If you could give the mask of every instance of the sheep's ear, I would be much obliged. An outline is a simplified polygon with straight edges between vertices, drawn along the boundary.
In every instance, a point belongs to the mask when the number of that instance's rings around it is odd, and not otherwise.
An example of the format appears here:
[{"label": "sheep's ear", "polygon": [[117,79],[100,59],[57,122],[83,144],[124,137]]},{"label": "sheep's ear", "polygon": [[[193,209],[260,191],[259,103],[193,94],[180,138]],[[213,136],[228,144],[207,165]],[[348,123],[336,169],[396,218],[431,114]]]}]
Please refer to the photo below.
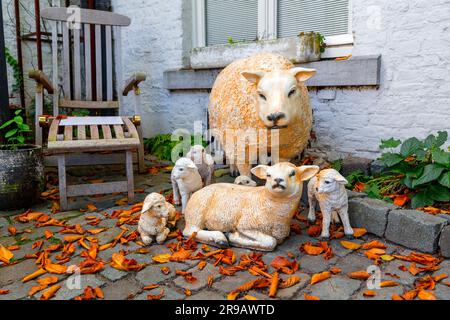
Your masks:
[{"label": "sheep's ear", "polygon": [[260,80],[264,77],[266,73],[264,72],[256,72],[244,71],[241,73],[243,77],[244,77],[250,82],[254,84],[258,84]]},{"label": "sheep's ear", "polygon": [[348,184],[348,181],[340,174],[338,174],[335,179],[335,181],[339,183],[339,184],[346,185]]},{"label": "sheep's ear", "polygon": [[196,165],[194,164],[196,163],[192,163],[188,165],[187,168],[192,169],[198,169]]},{"label": "sheep's ear", "polygon": [[297,168],[300,174],[300,177],[301,181],[305,181],[309,180],[315,176],[320,170],[321,169],[317,166],[302,166]]},{"label": "sheep's ear", "polygon": [[253,174],[257,177],[263,180],[266,180],[267,178],[267,171],[269,168],[269,166],[263,165],[259,165],[251,170],[252,174]]},{"label": "sheep's ear", "polygon": [[304,82],[311,78],[316,74],[316,70],[315,69],[311,69],[299,67],[296,67],[289,70],[289,72],[296,78],[298,82]]}]

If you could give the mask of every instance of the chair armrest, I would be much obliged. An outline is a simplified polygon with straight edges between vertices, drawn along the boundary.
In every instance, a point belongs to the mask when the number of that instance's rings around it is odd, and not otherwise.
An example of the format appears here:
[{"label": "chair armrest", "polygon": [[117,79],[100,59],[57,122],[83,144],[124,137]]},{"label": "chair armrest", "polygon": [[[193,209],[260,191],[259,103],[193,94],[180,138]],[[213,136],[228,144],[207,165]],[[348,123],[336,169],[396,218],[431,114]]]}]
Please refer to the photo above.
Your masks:
[{"label": "chair armrest", "polygon": [[141,72],[136,72],[138,73],[133,74],[126,82],[123,92],[123,96],[127,96],[130,91],[138,89],[140,83],[146,80],[146,74]]},{"label": "chair armrest", "polygon": [[53,94],[54,92],[54,88],[52,83],[49,78],[45,75],[45,73],[39,70],[30,70],[29,73],[29,78],[34,79],[37,83],[41,85],[46,89],[49,94]]}]

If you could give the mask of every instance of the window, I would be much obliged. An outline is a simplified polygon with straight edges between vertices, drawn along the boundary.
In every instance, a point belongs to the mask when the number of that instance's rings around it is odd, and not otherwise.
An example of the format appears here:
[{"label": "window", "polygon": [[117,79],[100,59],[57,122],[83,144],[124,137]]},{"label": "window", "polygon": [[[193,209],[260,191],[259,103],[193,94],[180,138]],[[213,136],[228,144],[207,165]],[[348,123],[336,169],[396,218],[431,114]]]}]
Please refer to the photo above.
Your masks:
[{"label": "window", "polygon": [[292,37],[296,36],[301,32],[315,31],[324,34],[327,38],[327,43],[333,45],[351,44],[353,40],[351,28],[351,0],[218,0],[192,0],[194,15],[194,47],[203,47],[229,43],[230,38],[234,41],[250,41]]}]

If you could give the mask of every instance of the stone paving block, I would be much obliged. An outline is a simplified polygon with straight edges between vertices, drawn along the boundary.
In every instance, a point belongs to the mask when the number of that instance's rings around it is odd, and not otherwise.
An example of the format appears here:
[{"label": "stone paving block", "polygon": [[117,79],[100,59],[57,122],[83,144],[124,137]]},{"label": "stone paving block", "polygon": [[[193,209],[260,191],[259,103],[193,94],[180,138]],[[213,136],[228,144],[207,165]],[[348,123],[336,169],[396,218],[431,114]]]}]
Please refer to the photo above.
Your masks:
[{"label": "stone paving block", "polygon": [[[443,257],[448,258],[450,258],[450,226],[446,226],[442,231],[440,237],[439,243],[440,251]],[[449,222],[450,224],[450,219]]]},{"label": "stone paving block", "polygon": [[400,244],[409,248],[418,250],[422,252],[430,253],[434,253],[438,250],[439,235],[447,222],[445,219],[439,218],[423,212],[411,210],[395,210],[390,212],[386,232],[386,238],[395,243]]},{"label": "stone paving block", "polygon": [[[329,242],[329,245],[332,249],[335,256],[340,257],[344,257],[354,252],[345,248],[341,245],[341,241],[348,241],[345,239],[336,239]],[[358,239],[354,239],[350,241],[356,243],[360,244],[362,244],[365,242]]]},{"label": "stone paving block", "polygon": [[357,254],[353,253],[339,260],[338,264],[337,262],[337,267],[339,267],[342,271],[342,275],[346,275],[345,276],[349,273],[359,271],[366,271],[369,266],[373,265],[373,262],[365,257]]},{"label": "stone paving block", "polygon": [[349,200],[349,216],[352,227],[365,228],[369,232],[381,237],[384,235],[388,219],[388,214],[390,210],[394,210],[396,207],[381,200],[366,198],[358,198]]},{"label": "stone paving block", "polygon": [[437,284],[435,289],[433,292],[438,300],[450,300],[450,287],[439,283],[440,284]]},{"label": "stone paving block", "polygon": [[111,242],[115,239],[114,238],[118,236],[122,231],[120,228],[111,228],[106,231],[101,233],[97,236],[99,243],[100,246]]},{"label": "stone paving block", "polygon": [[186,300],[210,300],[215,301],[222,300],[226,300],[226,295],[224,294],[220,294],[216,292],[208,290],[203,290],[198,293],[186,298]]},{"label": "stone paving block", "polygon": [[440,267],[440,269],[434,272],[433,275],[433,276],[437,276],[443,274],[447,274],[449,277],[449,278],[445,279],[445,281],[450,281],[450,266],[450,260],[445,260],[439,265]]},{"label": "stone paving block", "polygon": [[17,241],[16,240],[14,237],[9,236],[7,237],[1,237],[0,240],[0,245],[7,247],[16,244]]},{"label": "stone paving block", "polygon": [[215,280],[223,276],[218,272],[218,268],[213,266],[212,264],[208,263],[204,269],[200,270],[196,267],[189,269],[188,272],[192,272],[192,275],[198,280],[193,283],[188,283],[182,276],[178,276],[174,281],[177,286],[183,289],[188,289],[192,291],[196,291],[203,288],[207,286],[209,275],[213,276],[214,281]]},{"label": "stone paving block", "polygon": [[329,279],[311,286],[311,295],[319,297],[322,300],[349,300],[352,295],[360,288],[362,282],[355,280],[340,276],[334,276]]},{"label": "stone paving block", "polygon": [[365,287],[359,292],[355,298],[355,299],[360,300],[392,300],[392,296],[395,294],[398,295],[402,295],[405,291],[405,290],[402,286],[399,286],[395,287],[390,287],[382,288],[379,290],[372,290],[376,292],[376,296],[374,297],[364,297],[363,293],[368,289]]},{"label": "stone paving block", "polygon": [[94,275],[81,275],[80,286],[77,288],[67,287],[68,282],[71,285],[75,283],[73,276],[64,281],[60,283],[61,287],[56,294],[53,300],[71,300],[76,297],[82,294],[85,288],[89,286],[93,288],[100,287],[106,282],[98,278]]},{"label": "stone paving block", "polygon": [[4,286],[13,282],[20,281],[26,276],[38,270],[38,268],[34,260],[25,260],[17,264],[5,267],[0,268],[0,288]]},{"label": "stone paving block", "polygon": [[[86,215],[88,213],[81,212],[76,210],[72,210],[74,211],[60,212],[55,214],[51,217],[58,220],[69,221],[72,219],[82,216]],[[70,222],[69,224],[71,224]]]},{"label": "stone paving block", "polygon": [[351,199],[362,198],[367,198],[367,194],[359,192],[355,192],[350,190],[345,190],[347,191],[347,195],[349,200]]},{"label": "stone paving block", "polygon": [[4,228],[8,227],[9,223],[7,220],[8,219],[2,218],[0,216],[0,231],[3,232],[3,228]]},{"label": "stone paving block", "polygon": [[331,265],[335,264],[337,262],[337,258],[335,257],[329,260],[325,260],[322,255],[318,256],[315,256],[305,255],[298,261],[300,265],[300,271],[305,271],[305,270],[310,272],[313,273],[321,272],[329,269]]},{"label": "stone paving block", "polygon": [[[292,276],[296,276],[300,278],[300,282],[297,284],[289,288],[284,289],[280,289],[278,290],[276,298],[285,299],[283,300],[290,299],[299,291],[306,287],[310,282],[311,277],[307,274],[299,272],[297,272]],[[289,278],[291,276],[285,275],[281,275],[281,277],[285,280]]]},{"label": "stone paving block", "polygon": [[258,278],[246,271],[236,273],[234,276],[226,276],[222,279],[219,281],[214,282],[213,286],[211,287],[226,294],[230,293],[231,291],[235,290],[242,285],[249,282],[254,280]]},{"label": "stone paving block", "polygon": [[[190,266],[181,263],[177,263],[171,262],[171,263],[152,265],[148,266],[136,274],[136,279],[145,286],[147,285],[156,284],[160,283],[168,279],[176,277],[175,270],[186,270],[190,268]],[[169,267],[171,271],[168,275],[163,274],[160,269],[164,267]]]},{"label": "stone paving block", "polygon": [[10,290],[9,294],[5,295],[0,295],[0,301],[3,300],[12,300],[31,299],[28,297],[28,293],[33,286],[36,286],[36,283],[32,281],[25,283],[20,282],[22,281],[18,281],[6,286],[2,286],[1,289],[4,290]]},{"label": "stone paving block", "polygon": [[176,289],[165,286],[162,286],[152,290],[146,291],[137,295],[134,299],[135,300],[148,300],[148,295],[157,295],[161,294],[161,290],[163,289],[164,290],[164,294],[161,300],[167,300],[171,301],[178,300],[182,300],[186,299],[186,295],[184,293],[180,292]]},{"label": "stone paving block", "polygon": [[292,233],[290,237],[286,239],[284,243],[278,246],[275,252],[279,252],[281,251],[285,253],[283,254],[278,254],[275,256],[280,255],[284,255],[289,252],[293,253],[294,255],[298,256],[300,255],[300,251],[299,249],[302,244],[308,242],[316,242],[319,240],[308,236],[306,231],[302,229],[302,234],[298,235]]},{"label": "stone paving block", "polygon": [[403,265],[408,269],[411,263],[404,261],[398,261],[396,260],[389,263],[382,273],[382,281],[395,281],[401,284],[411,286],[414,284],[415,278],[409,271],[402,271],[398,268]]},{"label": "stone paving block", "polygon": [[128,272],[127,272],[113,268],[108,265],[106,265],[104,269],[100,272],[101,275],[108,279],[112,281],[116,281],[121,279],[127,276],[128,274]]},{"label": "stone paving block", "polygon": [[134,295],[139,292],[140,292],[142,288],[136,280],[132,279],[123,279],[110,284],[109,284],[102,288],[104,295],[105,300],[126,300],[130,295]]}]

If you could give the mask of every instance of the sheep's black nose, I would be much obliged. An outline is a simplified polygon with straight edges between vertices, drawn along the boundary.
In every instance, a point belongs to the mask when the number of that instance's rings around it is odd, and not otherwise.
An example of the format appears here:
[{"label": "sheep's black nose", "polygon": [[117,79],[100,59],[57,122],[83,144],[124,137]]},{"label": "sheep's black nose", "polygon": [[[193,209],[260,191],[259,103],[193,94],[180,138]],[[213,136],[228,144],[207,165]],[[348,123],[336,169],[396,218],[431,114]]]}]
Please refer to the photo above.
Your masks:
[{"label": "sheep's black nose", "polygon": [[285,179],[278,178],[274,180],[276,183],[281,184],[284,180]]},{"label": "sheep's black nose", "polygon": [[267,118],[268,120],[273,122],[275,123],[282,119],[286,117],[286,115],[284,113],[280,112],[272,114],[270,114]]},{"label": "sheep's black nose", "polygon": [[320,188],[315,188],[318,193],[319,189]]}]

